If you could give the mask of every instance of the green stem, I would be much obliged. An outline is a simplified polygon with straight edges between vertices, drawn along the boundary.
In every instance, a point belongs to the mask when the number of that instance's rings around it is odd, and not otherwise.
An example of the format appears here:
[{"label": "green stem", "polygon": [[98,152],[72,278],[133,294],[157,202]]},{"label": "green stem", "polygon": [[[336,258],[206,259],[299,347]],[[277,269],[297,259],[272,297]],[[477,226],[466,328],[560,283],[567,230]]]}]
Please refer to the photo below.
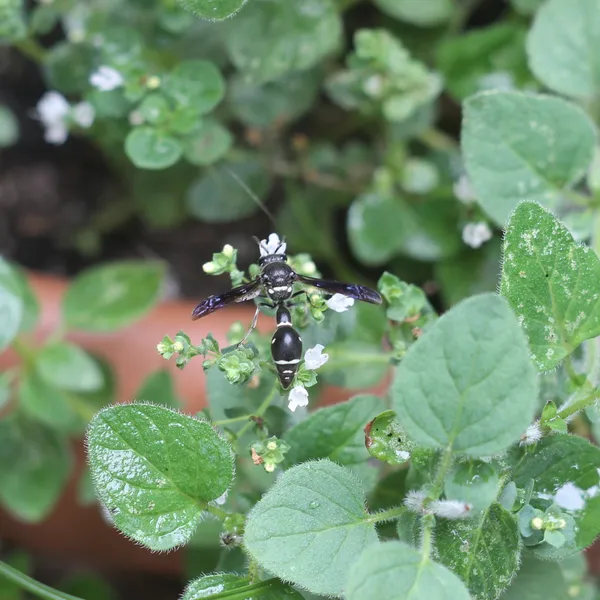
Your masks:
[{"label": "green stem", "polygon": [[236,513],[230,513],[216,506],[208,504],[202,509],[207,512],[208,512],[216,517],[222,521],[226,518]]},{"label": "green stem", "polygon": [[595,403],[600,397],[600,389],[595,388],[592,393],[585,397],[581,399],[575,401],[558,412],[558,416],[562,419],[566,419],[580,411]]},{"label": "green stem", "polygon": [[[275,397],[277,390],[277,386],[278,385],[274,384],[273,388],[263,402],[253,414],[253,416],[261,417],[266,411]],[[237,435],[237,439],[241,439],[244,434],[251,428],[254,422],[250,420],[240,430]]]},{"label": "green stem", "polygon": [[433,532],[435,522],[436,521],[432,518],[426,520],[424,525],[421,543],[421,549],[422,561],[429,558],[431,551]]},{"label": "green stem", "polygon": [[61,592],[43,584],[2,561],[0,561],[0,574],[23,589],[40,598],[47,600],[83,600],[83,599]]},{"label": "green stem", "polygon": [[33,38],[27,38],[25,39],[14,42],[14,46],[23,54],[35,62],[39,63],[43,63],[45,58],[46,52],[44,48]]},{"label": "green stem", "polygon": [[432,150],[445,152],[449,152],[457,150],[458,144],[453,138],[438,129],[430,128],[419,134],[418,139]]},{"label": "green stem", "polygon": [[248,414],[228,419],[219,420],[215,421],[212,422],[212,425],[217,426],[222,426],[238,422],[246,421],[253,415],[251,414]]},{"label": "green stem", "polygon": [[580,379],[581,379],[580,375],[577,372],[574,367],[571,355],[568,355],[564,361],[564,367],[567,374],[572,382],[577,385],[581,385]]},{"label": "green stem", "polygon": [[448,470],[452,464],[453,456],[452,447],[448,446],[445,450],[440,461],[438,469],[431,494],[430,496],[432,500],[437,500],[442,493],[444,481]]},{"label": "green stem", "polygon": [[365,520],[367,522],[376,523],[394,519],[402,515],[408,509],[404,506],[399,506],[387,510],[372,514]]}]

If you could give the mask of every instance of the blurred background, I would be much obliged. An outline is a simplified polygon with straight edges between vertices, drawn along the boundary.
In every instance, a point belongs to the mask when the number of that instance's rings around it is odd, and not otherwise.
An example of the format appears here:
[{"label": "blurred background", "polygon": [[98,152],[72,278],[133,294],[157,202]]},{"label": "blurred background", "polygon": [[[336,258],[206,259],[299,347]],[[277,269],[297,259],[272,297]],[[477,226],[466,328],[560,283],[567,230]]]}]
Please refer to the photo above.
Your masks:
[{"label": "blurred background", "polygon": [[[190,328],[189,313],[199,299],[230,287],[228,277],[208,277],[201,267],[227,243],[236,248],[241,270],[257,260],[255,237],[264,238],[274,230],[288,238],[288,253],[309,253],[323,276],[374,285],[384,269],[422,288],[440,312],[471,293],[496,289],[501,238],[478,208],[462,167],[458,140],[463,98],[482,89],[538,89],[526,61],[525,36],[538,0],[514,0],[297,0],[295,9],[262,0],[250,0],[238,15],[221,24],[202,21],[171,0],[45,0],[41,2],[9,0],[0,7],[0,255],[27,278],[39,309],[25,337],[35,346],[61,327],[61,300],[68,285],[91,268],[125,260],[160,265],[157,284],[130,323],[110,331],[69,332],[69,339],[95,357],[108,371],[97,404],[137,397],[170,397],[172,404],[193,412],[205,404],[203,373],[168,369],[154,349],[163,336],[184,328],[205,335],[207,330]],[[220,548],[217,531],[208,522],[191,547],[171,555],[153,555],[118,536],[102,518],[84,469],[80,424],[67,432],[74,456],[51,501],[29,518],[0,489],[0,557],[40,580],[86,599],[125,598],[172,599],[190,577],[243,559]],[[34,452],[34,432],[19,441],[0,436],[0,464]],[[210,91],[185,86],[185,63],[203,60]],[[250,322],[251,312],[242,310],[215,317],[209,327],[222,338],[234,319]],[[0,400],[0,422],[16,407],[19,385],[13,379]],[[25,350],[12,347],[3,352],[0,364],[6,371],[23,359]],[[0,581],[0,600],[28,597],[15,587]],[[346,397],[344,389],[331,391],[333,399]]]}]

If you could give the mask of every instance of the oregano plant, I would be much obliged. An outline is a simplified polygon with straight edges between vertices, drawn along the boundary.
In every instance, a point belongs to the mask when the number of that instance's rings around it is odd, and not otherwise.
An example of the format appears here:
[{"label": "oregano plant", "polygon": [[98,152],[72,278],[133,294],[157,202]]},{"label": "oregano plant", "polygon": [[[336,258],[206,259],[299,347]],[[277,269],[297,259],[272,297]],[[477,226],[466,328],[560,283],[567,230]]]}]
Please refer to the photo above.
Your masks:
[{"label": "oregano plant", "polygon": [[[115,404],[114,368],[67,337],[77,330],[105,336],[144,317],[160,300],[165,271],[162,263],[127,261],[90,267],[70,282],[61,304],[61,322],[40,342],[28,336],[40,322],[40,302],[20,267],[0,258],[0,351],[13,351],[20,362],[0,373],[0,503],[13,517],[35,524],[50,515],[74,469],[71,440],[86,436],[87,470],[79,483],[81,502],[99,501],[105,519],[133,543],[158,553],[187,547],[194,574],[180,591],[182,599],[397,600],[593,599],[598,594],[586,576],[585,552],[600,536],[600,180],[598,64],[600,0],[512,0],[503,4],[507,16],[490,23],[478,19],[484,3],[468,0],[191,0],[113,3],[54,0],[30,5],[19,0],[0,1],[0,40],[37,64],[47,86],[34,111],[48,144],[62,145],[71,135],[90,139],[119,174],[135,201],[128,213],[156,227],[198,221],[215,229],[264,211],[278,232],[258,241],[254,262],[239,260],[244,244],[238,234],[200,260],[204,275],[217,276],[221,291],[190,309],[190,319],[155,341],[158,355],[206,380],[206,405],[200,413],[184,412],[168,371],[153,371],[127,403]],[[0,564],[1,578],[42,598],[79,599],[35,581],[19,556]],[[247,302],[269,329],[235,321],[222,339],[211,334],[211,314],[232,302]],[[0,105],[0,148],[18,144],[20,129],[11,108]],[[289,279],[270,288],[263,259],[282,250]],[[462,111],[459,140],[438,116],[449,103]],[[330,385],[352,390],[347,401],[322,406],[320,393]],[[282,355],[273,331],[296,331],[293,356]],[[205,544],[212,551],[210,569],[193,554]],[[83,238],[98,242],[102,235],[91,226]],[[329,273],[347,282],[333,293]],[[264,205],[276,194],[275,215]]]}]

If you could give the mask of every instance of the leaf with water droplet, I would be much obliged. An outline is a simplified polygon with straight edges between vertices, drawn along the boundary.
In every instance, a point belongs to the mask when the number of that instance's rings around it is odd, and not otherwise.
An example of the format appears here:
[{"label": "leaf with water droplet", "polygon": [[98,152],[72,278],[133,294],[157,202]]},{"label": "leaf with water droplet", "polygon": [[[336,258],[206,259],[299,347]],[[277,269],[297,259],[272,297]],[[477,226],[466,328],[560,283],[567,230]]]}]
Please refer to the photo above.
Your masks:
[{"label": "leaf with water droplet", "polygon": [[333,0],[299,0],[292,2],[288,0],[253,0],[240,15],[225,24],[225,42],[229,56],[234,65],[254,82],[261,83],[273,80],[289,72],[308,69],[339,48],[342,40],[342,22]]},{"label": "leaf with water droplet", "polygon": [[461,520],[437,519],[434,538],[439,560],[463,580],[468,587],[472,600],[486,600],[498,598],[507,587],[518,569],[520,553],[520,538],[517,524],[511,513],[498,504],[494,504],[475,518]]},{"label": "leaf with water droplet", "polygon": [[575,539],[560,549],[554,549],[546,545],[538,546],[531,550],[542,558],[559,560],[563,557],[589,546],[600,532],[600,497],[589,497],[584,492],[600,484],[600,449],[581,437],[567,434],[554,434],[544,438],[539,442],[522,457],[523,450],[515,450],[510,460],[516,464],[513,478],[517,486],[524,487],[530,480],[534,481],[534,497],[541,495],[546,498],[550,495],[558,506],[570,512],[575,517],[576,531]]},{"label": "leaf with water droplet", "polygon": [[316,594],[340,595],[344,588],[346,576],[362,550],[369,545],[377,542],[377,536],[373,523],[368,521],[364,506],[364,495],[359,482],[350,471],[327,460],[308,462],[290,469],[284,473],[249,513],[245,531],[245,545],[251,556],[264,568],[281,578],[292,582]]},{"label": "leaf with water droplet", "polygon": [[600,43],[599,14],[599,5],[597,0],[549,0],[537,13],[528,36],[527,47],[530,68],[539,80],[550,89],[561,94],[584,100],[590,101],[600,92],[600,62],[592,60]]},{"label": "leaf with water droplet", "polygon": [[403,542],[393,541],[370,546],[364,551],[348,574],[348,582],[344,597],[348,600],[397,600],[401,598],[405,600],[469,600],[470,597],[464,585],[456,575],[442,565],[438,564]]},{"label": "leaf with water droplet", "polygon": [[159,298],[164,271],[164,266],[158,262],[138,261],[125,261],[119,263],[104,265],[86,270],[75,279],[68,288],[63,300],[63,314],[67,325],[72,328],[94,331],[111,331],[130,324],[141,317],[152,308]]},{"label": "leaf with water droplet", "polygon": [[147,404],[132,404],[109,407],[98,413],[90,424],[88,432],[88,452],[91,470],[97,493],[118,528],[126,535],[153,550],[168,550],[187,542],[195,531],[207,503],[221,496],[231,486],[234,470],[233,455],[230,445],[207,423],[163,407]]},{"label": "leaf with water droplet", "polygon": [[506,301],[495,294],[482,294],[463,301],[446,313],[425,332],[410,348],[398,367],[391,388],[393,407],[409,438],[424,448],[452,448],[454,452],[475,457],[487,456],[504,450],[518,439],[532,420],[537,394],[537,381],[535,369],[531,363],[526,339]]},{"label": "leaf with water droplet", "polygon": [[528,199],[538,201],[550,207],[555,206],[563,196],[563,190],[570,188],[583,178],[592,159],[596,137],[594,125],[584,111],[574,104],[556,97],[512,92],[496,91],[477,94],[465,101],[461,141],[467,173],[475,190],[477,200],[498,225],[502,226],[520,200]]},{"label": "leaf with water droplet", "polygon": [[532,357],[539,370],[544,371],[553,369],[583,341],[598,336],[600,332],[600,261],[593,249],[575,242],[569,232],[559,220],[537,203],[523,201],[512,214],[507,226],[503,252],[504,257],[500,290],[502,295],[506,297],[528,336]]},{"label": "leaf with water droplet", "polygon": [[246,4],[247,0],[178,0],[179,4],[199,17],[213,21],[223,20],[233,16]]}]

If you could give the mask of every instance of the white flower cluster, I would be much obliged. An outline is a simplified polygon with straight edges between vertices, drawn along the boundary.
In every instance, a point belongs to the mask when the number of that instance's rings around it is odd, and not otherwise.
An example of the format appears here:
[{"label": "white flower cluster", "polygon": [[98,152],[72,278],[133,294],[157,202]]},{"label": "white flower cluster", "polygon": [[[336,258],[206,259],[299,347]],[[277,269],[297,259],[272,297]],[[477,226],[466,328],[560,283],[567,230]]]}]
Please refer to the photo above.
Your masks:
[{"label": "white flower cluster", "polygon": [[68,137],[70,121],[84,128],[89,128],[93,123],[95,116],[94,108],[88,102],[82,102],[71,106],[64,96],[55,91],[49,91],[42,96],[37,105],[36,109],[38,118],[43,125],[45,130],[44,138],[49,143],[56,145],[60,145],[64,143]]},{"label": "white flower cluster", "polygon": [[[325,364],[329,358],[328,354],[323,354],[324,345],[318,344],[312,348],[308,349],[305,354],[305,368],[311,370],[316,370]],[[301,385],[296,385],[290,392],[288,399],[288,408],[293,412],[299,407],[303,407],[308,405],[308,392],[305,387]]]},{"label": "white flower cluster", "polygon": [[477,223],[469,223],[463,227],[462,238],[465,244],[473,248],[479,248],[482,244],[491,239],[492,235],[492,231],[487,223],[482,221]]},{"label": "white flower cluster", "polygon": [[267,240],[261,240],[259,247],[261,257],[277,253],[280,254],[285,254],[287,246],[286,243],[281,241],[277,233],[271,233]]}]

